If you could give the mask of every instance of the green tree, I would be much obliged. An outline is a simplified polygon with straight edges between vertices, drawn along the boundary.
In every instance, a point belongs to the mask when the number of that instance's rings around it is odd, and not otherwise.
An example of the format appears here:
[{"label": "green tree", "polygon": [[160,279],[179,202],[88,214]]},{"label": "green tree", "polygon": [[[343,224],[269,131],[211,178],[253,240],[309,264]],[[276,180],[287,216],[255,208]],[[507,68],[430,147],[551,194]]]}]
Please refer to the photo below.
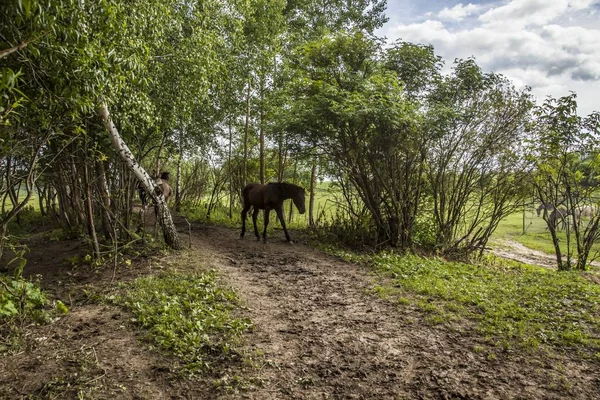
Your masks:
[{"label": "green tree", "polygon": [[[301,71],[294,84],[296,98],[291,114],[298,117],[293,126],[296,131],[305,130],[305,136],[319,147],[340,169],[340,177],[352,185],[369,212],[377,233],[377,242],[397,246],[399,237],[403,248],[412,247],[412,219],[400,218],[405,208],[408,214],[415,216],[417,207],[400,188],[400,177],[404,178],[406,162],[413,151],[413,138],[418,136],[420,117],[414,104],[407,99],[395,72],[385,68],[379,56],[381,50],[378,43],[359,32],[349,34],[341,34],[308,44],[299,50],[295,67]],[[409,174],[417,173],[418,169],[410,169]]]},{"label": "green tree", "polygon": [[520,146],[531,106],[528,90],[518,92],[505,77],[491,73],[485,75],[474,61],[470,59],[457,61],[451,74],[445,77],[428,96],[427,125],[431,135],[428,143],[426,172],[433,203],[433,214],[436,232],[436,244],[439,250],[450,255],[462,256],[476,251],[483,252],[490,236],[502,218],[514,211],[525,192],[520,183],[525,180],[520,175],[523,168]]},{"label": "green tree", "polygon": [[[531,137],[527,150],[527,154],[530,165],[530,180],[535,190],[537,199],[543,204],[549,204],[553,206],[550,212],[544,212],[544,217],[554,245],[558,270],[573,269],[586,270],[589,259],[599,256],[591,254],[592,248],[600,236],[600,215],[597,211],[600,204],[597,198],[595,185],[590,185],[600,174],[600,113],[596,112],[584,118],[577,115],[576,95],[572,94],[558,99],[548,98],[543,105],[536,108],[535,113],[536,118],[531,126]],[[561,245],[558,231],[561,221],[565,227],[565,244]],[[559,205],[564,205],[566,213],[561,212]]]}]

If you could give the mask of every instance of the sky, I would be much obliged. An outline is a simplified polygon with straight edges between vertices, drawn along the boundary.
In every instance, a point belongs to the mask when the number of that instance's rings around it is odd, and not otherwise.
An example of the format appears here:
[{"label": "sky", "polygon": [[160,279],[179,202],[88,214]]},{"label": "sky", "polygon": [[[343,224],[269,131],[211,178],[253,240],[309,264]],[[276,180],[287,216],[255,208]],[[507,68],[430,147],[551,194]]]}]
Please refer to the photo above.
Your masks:
[{"label": "sky", "polygon": [[473,56],[484,71],[500,73],[511,79],[519,89],[529,85],[539,105],[549,96],[557,97],[568,95],[570,90],[577,93],[578,115],[585,116],[594,111],[600,111],[600,0],[476,0],[472,1],[440,0],[388,0],[387,14],[389,21],[376,34],[387,38],[389,43],[399,39],[410,42],[433,45],[437,54],[444,58],[446,71],[450,69],[455,59]]}]

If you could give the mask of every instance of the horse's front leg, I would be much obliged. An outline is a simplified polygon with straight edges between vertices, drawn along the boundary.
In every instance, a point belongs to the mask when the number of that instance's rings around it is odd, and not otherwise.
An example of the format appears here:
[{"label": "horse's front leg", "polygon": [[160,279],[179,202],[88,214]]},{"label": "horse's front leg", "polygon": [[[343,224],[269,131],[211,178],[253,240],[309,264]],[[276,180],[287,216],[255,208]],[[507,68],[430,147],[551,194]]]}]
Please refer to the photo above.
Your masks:
[{"label": "horse's front leg", "polygon": [[293,243],[287,230],[287,229],[284,216],[282,207],[277,207],[279,208],[276,208],[277,215],[280,222],[284,231],[286,238],[286,239],[289,243]]},{"label": "horse's front leg", "polygon": [[264,212],[264,222],[263,239],[264,243],[267,243],[267,228],[269,221],[270,208],[266,208]]},{"label": "horse's front leg", "polygon": [[260,210],[256,207],[255,206],[252,217],[253,221],[254,230],[257,240],[260,240],[260,238],[257,226],[257,217]]}]

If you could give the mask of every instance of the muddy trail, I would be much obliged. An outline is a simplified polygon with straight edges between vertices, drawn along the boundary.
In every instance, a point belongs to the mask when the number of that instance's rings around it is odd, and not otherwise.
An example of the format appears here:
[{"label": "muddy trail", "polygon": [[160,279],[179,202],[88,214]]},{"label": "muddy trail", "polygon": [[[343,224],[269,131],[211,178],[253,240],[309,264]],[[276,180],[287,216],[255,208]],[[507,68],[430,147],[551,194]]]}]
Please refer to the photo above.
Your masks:
[{"label": "muddy trail", "polygon": [[[452,326],[426,324],[424,312],[413,306],[378,297],[372,289],[382,278],[370,273],[367,267],[351,264],[325,254],[303,243],[291,245],[282,241],[284,233],[276,231],[267,245],[250,238],[239,240],[237,230],[193,223],[188,251],[137,261],[130,267],[91,274],[84,269],[68,269],[58,259],[75,254],[84,247],[76,242],[32,242],[25,274],[41,274],[44,288],[70,305],[71,312],[53,324],[30,329],[27,340],[33,345],[20,353],[0,358],[0,398],[15,399],[29,398],[156,399],[562,399],[600,399],[600,379],[597,374],[598,364],[583,360],[574,352],[522,351],[513,346],[506,349],[493,346],[477,333],[470,321],[454,322]],[[221,365],[206,377],[183,378],[173,370],[176,360],[152,348],[142,340],[143,335],[131,321],[131,316],[117,307],[94,299],[113,290],[118,283],[161,271],[168,267],[188,271],[217,269],[223,283],[236,289],[244,307],[239,311],[253,320],[254,328],[246,335],[242,354],[248,354],[252,364],[238,363]],[[215,382],[225,377],[242,382],[231,389],[215,388]],[[187,236],[188,224],[179,220],[182,235]]]},{"label": "muddy trail", "polygon": [[363,267],[341,261],[301,244],[290,245],[281,241],[281,232],[266,245],[249,238],[238,240],[236,232],[224,228],[195,226],[193,244],[238,292],[246,304],[256,328],[249,339],[249,346],[259,349],[270,363],[260,372],[267,385],[240,396],[259,399],[295,398],[304,399],[517,399],[600,398],[600,381],[594,371],[598,367],[564,355],[545,356],[521,353],[517,350],[499,351],[493,347],[494,357],[487,351],[475,351],[474,348],[487,348],[484,339],[476,334],[468,323],[451,327],[425,325],[423,312],[412,307],[381,299],[370,293],[374,280],[378,279]]}]

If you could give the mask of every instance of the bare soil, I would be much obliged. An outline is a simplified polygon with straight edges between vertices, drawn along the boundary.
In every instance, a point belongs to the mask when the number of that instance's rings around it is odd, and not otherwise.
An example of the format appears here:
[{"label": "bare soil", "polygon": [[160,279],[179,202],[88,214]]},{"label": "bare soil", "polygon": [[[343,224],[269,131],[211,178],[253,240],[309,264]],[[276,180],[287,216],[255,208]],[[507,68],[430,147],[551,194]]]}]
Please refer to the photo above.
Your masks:
[{"label": "bare soil", "polygon": [[[283,234],[278,230],[267,245],[248,238],[239,241],[237,230],[195,224],[192,228],[192,250],[166,256],[137,260],[128,268],[106,269],[97,274],[81,269],[73,270],[52,257],[61,255],[63,243],[32,245],[31,259],[44,255],[37,263],[28,264],[25,271],[42,274],[44,286],[71,306],[71,312],[51,325],[29,328],[28,345],[20,354],[0,357],[0,398],[76,398],[79,390],[87,399],[202,399],[206,398],[297,399],[600,399],[599,363],[585,359],[572,350],[534,351],[495,347],[474,332],[471,322],[432,326],[425,323],[423,311],[372,295],[372,284],[381,279],[363,267],[337,260],[302,243],[292,245],[282,242]],[[118,282],[161,270],[168,266],[183,270],[217,269],[225,284],[234,287],[246,308],[241,311],[252,319],[255,327],[247,336],[243,351],[252,363],[219,364],[208,376],[188,378],[177,375],[175,359],[150,348],[130,321],[130,316],[118,308],[93,302],[94,293],[109,293]],[[217,381],[227,383],[228,389],[214,385]],[[182,231],[187,232],[187,224],[182,224]],[[50,266],[44,259],[53,260]]]}]

